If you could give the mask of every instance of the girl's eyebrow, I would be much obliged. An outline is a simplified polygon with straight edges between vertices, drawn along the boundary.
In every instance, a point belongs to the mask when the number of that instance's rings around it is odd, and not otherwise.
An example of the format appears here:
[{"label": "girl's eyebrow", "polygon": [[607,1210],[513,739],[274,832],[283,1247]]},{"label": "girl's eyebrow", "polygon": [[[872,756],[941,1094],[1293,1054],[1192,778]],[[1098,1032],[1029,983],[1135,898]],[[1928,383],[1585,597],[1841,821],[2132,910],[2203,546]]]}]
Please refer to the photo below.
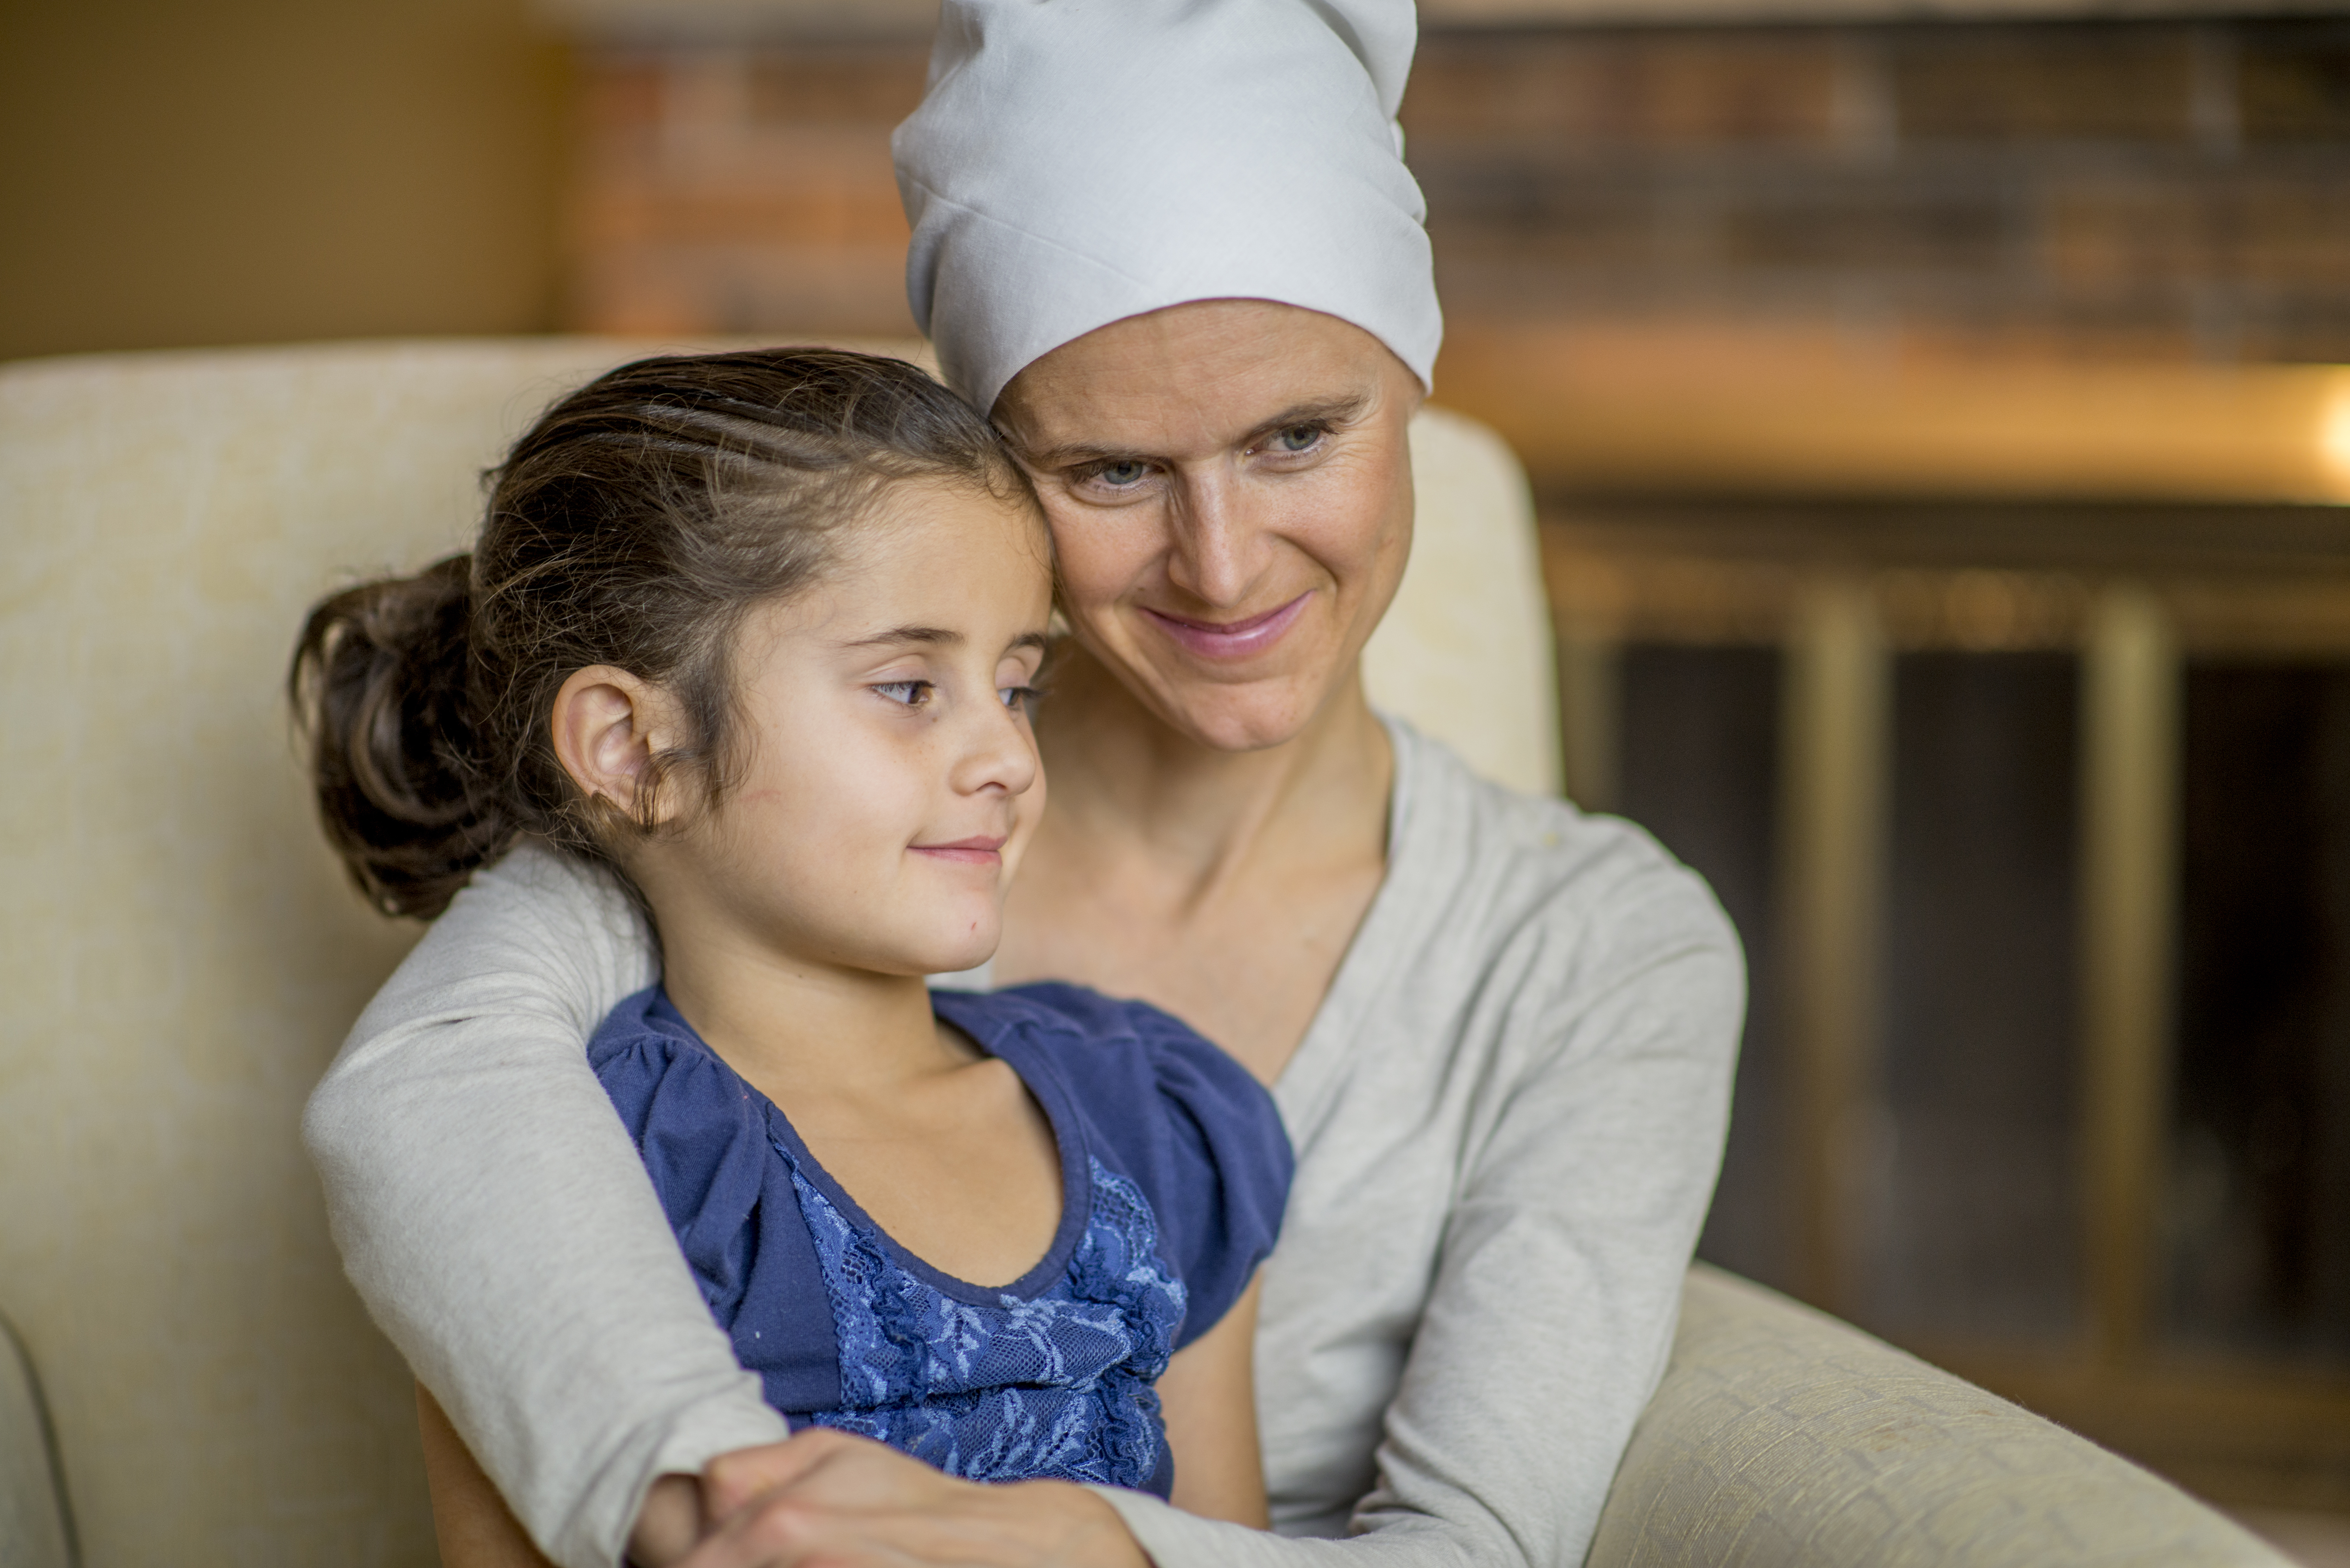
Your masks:
[{"label": "girl's eyebrow", "polygon": [[[870,637],[852,640],[842,646],[853,648],[901,644],[933,646],[959,646],[967,640],[963,633],[942,628],[910,625],[891,628]],[[1033,648],[1041,649],[1049,648],[1049,639],[1042,631],[1031,631],[1015,638],[1007,646],[1007,651]]]},{"label": "girl's eyebrow", "polygon": [[847,641],[842,646],[853,648],[895,644],[910,644],[938,646],[958,645],[965,640],[962,633],[946,628],[907,624],[868,637]]}]

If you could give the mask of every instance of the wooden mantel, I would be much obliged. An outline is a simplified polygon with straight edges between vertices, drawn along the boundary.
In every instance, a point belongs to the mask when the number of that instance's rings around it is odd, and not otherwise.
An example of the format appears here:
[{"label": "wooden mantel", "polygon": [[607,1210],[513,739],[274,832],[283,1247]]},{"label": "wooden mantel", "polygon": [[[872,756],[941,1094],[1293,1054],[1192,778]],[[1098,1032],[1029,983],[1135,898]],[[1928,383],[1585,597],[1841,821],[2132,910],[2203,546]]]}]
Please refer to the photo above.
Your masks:
[{"label": "wooden mantel", "polygon": [[1833,497],[2350,504],[2350,367],[2095,363],[1848,349],[1822,330],[1593,325],[1492,327],[1478,321],[1452,329],[1437,369],[1437,400],[1498,428],[1522,455],[1539,487],[1573,492]]}]

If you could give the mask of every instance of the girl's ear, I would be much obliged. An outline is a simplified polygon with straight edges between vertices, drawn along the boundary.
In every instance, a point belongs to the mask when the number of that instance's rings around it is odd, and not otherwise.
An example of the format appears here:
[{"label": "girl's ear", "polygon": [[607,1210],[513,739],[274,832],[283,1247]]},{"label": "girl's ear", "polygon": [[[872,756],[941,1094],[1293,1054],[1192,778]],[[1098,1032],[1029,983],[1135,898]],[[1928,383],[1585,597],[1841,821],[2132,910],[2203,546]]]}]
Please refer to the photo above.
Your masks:
[{"label": "girl's ear", "polygon": [[[658,789],[657,757],[679,743],[673,704],[664,690],[617,667],[598,665],[577,670],[564,682],[554,701],[550,721],[554,748],[567,773],[588,800],[608,800],[630,820],[660,826],[675,813]],[[650,821],[639,812],[649,797],[655,810]]]}]

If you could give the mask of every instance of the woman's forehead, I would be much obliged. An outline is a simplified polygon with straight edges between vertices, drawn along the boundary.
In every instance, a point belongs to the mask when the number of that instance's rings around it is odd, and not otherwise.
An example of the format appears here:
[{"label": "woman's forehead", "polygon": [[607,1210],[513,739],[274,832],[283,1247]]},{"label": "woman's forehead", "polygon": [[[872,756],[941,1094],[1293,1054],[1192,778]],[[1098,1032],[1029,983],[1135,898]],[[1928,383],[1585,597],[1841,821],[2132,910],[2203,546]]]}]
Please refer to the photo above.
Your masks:
[{"label": "woman's forehead", "polygon": [[1119,452],[1157,451],[1203,443],[1219,446],[1287,423],[1359,417],[1386,398],[1417,389],[1417,379],[1376,337],[1339,318],[1299,307],[1251,299],[1192,302],[1116,322],[1056,348],[1024,369],[997,400],[996,418],[1033,462],[1065,462]]}]

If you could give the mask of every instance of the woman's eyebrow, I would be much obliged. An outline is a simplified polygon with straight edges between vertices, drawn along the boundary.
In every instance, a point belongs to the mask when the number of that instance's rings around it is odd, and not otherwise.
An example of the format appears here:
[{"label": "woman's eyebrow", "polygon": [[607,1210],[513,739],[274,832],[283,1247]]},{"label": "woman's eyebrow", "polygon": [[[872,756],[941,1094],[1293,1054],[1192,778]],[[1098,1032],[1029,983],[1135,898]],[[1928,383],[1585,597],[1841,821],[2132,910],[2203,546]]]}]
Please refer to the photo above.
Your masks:
[{"label": "woman's eyebrow", "polygon": [[[1241,437],[1235,444],[1248,446],[1284,429],[1316,423],[1344,424],[1361,417],[1373,398],[1367,390],[1354,393],[1293,405],[1272,416]],[[1155,455],[1138,448],[1073,442],[1047,448],[1024,450],[1023,456],[1035,467],[1051,469],[1084,463],[1112,463],[1129,461],[1157,461]]]},{"label": "woman's eyebrow", "polygon": [[1112,463],[1127,461],[1149,461],[1149,455],[1135,449],[1096,445],[1086,443],[1068,443],[1046,449],[1023,449],[1022,455],[1030,463],[1037,468],[1055,469],[1083,463]]},{"label": "woman's eyebrow", "polygon": [[1247,433],[1240,444],[1252,445],[1271,435],[1303,425],[1348,423],[1360,417],[1372,400],[1369,392],[1356,393],[1294,406],[1275,415]]}]

